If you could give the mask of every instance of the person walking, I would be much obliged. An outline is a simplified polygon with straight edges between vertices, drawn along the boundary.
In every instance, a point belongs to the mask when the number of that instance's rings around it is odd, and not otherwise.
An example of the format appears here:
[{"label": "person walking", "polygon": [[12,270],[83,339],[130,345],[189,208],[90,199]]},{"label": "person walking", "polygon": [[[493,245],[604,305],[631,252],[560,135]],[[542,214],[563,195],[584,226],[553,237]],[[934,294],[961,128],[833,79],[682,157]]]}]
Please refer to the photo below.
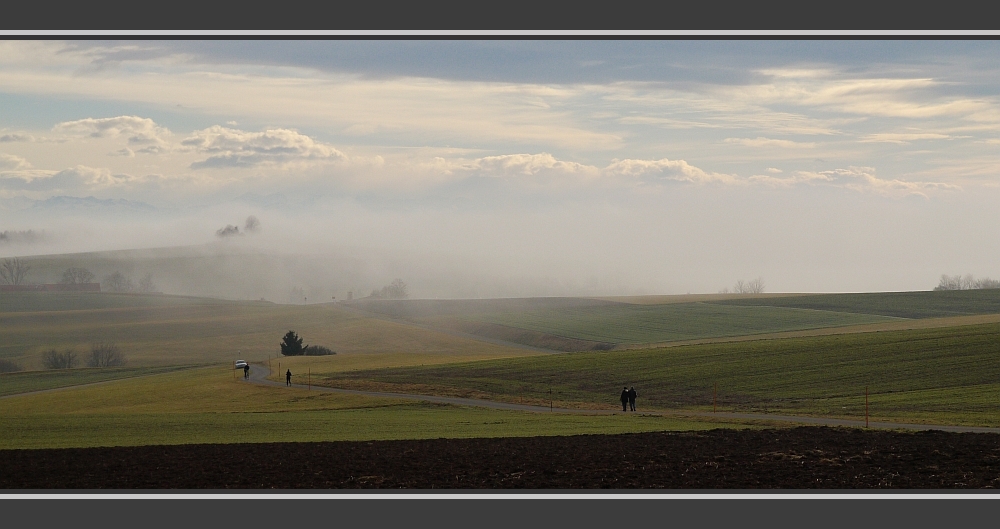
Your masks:
[{"label": "person walking", "polygon": [[292,375],[289,368],[289,370],[286,371],[286,386],[290,386],[290,383]]},{"label": "person walking", "polygon": [[247,365],[244,365],[244,377],[245,379],[249,379],[249,371],[250,369],[249,364],[245,364]]},{"label": "person walking", "polygon": [[628,391],[628,402],[632,412],[636,412],[635,404],[637,393],[633,385]]},{"label": "person walking", "polygon": [[629,399],[629,392],[627,387],[623,387],[623,390],[620,397],[623,408],[623,411],[627,411],[627,407]]}]

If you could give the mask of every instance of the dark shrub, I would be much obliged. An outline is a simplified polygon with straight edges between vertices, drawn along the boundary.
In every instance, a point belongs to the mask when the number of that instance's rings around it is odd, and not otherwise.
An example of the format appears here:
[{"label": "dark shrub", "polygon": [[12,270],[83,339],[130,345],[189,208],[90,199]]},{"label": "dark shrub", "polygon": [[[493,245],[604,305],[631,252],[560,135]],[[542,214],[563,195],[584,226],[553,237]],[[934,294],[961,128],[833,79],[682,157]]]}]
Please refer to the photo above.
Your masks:
[{"label": "dark shrub", "polygon": [[10,360],[4,359],[0,359],[0,373],[5,373],[22,371],[24,369],[18,364]]},{"label": "dark shrub", "polygon": [[88,367],[114,367],[126,365],[126,360],[123,354],[117,345],[112,343],[99,343],[91,346],[91,354],[87,362]]},{"label": "dark shrub", "polygon": [[314,345],[310,345],[305,351],[305,356],[320,356],[335,355],[336,352],[326,347],[322,346]]},{"label": "dark shrub", "polygon": [[73,368],[77,362],[76,353],[70,350],[60,353],[53,349],[43,353],[42,359],[43,367],[46,369],[66,369]]}]

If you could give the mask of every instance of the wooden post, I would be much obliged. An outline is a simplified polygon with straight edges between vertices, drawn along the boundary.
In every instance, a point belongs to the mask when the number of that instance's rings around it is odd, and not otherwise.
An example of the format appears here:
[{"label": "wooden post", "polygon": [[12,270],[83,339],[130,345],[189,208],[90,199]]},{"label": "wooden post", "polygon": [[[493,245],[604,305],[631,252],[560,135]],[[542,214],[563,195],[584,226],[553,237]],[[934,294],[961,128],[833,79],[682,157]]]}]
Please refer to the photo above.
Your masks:
[{"label": "wooden post", "polygon": [[549,390],[550,398],[550,413],[553,409],[552,394],[552,392],[551,387]]},{"label": "wooden post", "polygon": [[311,369],[310,367],[307,371],[307,390],[311,390]]},{"label": "wooden post", "polygon": [[714,383],[713,398],[713,413],[717,413],[717,383],[718,382]]},{"label": "wooden post", "polygon": [[869,406],[868,401],[869,403],[868,394],[868,386],[866,386],[865,395],[865,418],[866,428],[870,427],[869,426]]}]

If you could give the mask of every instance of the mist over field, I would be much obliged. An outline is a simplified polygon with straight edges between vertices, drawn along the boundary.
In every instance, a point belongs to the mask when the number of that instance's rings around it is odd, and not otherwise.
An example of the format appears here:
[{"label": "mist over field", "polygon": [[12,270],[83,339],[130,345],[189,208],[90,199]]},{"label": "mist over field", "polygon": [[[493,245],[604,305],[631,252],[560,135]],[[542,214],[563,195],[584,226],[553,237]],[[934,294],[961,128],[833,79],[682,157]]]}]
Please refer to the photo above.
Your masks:
[{"label": "mist over field", "polygon": [[[89,262],[98,279],[119,270],[137,281],[147,273],[163,293],[294,302],[362,297],[401,278],[413,299],[714,293],[760,277],[767,292],[839,292],[929,290],[946,274],[1000,277],[1000,192],[996,171],[1000,124],[995,42],[683,42],[679,41],[345,42],[109,42],[7,41],[0,48],[0,258],[21,257],[33,265],[28,281],[52,282],[73,262]],[[113,257],[79,254],[136,250]],[[246,230],[249,216],[259,219],[259,230]]]}]

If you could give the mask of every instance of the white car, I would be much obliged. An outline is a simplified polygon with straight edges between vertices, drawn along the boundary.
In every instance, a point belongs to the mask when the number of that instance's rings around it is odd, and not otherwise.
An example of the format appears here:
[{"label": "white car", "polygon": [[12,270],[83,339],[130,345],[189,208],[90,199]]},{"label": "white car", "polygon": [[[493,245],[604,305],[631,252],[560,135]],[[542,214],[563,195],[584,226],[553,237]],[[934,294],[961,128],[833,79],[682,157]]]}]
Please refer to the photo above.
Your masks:
[{"label": "white car", "polygon": [[236,369],[241,369],[245,368],[248,364],[245,360],[236,360],[234,367]]}]

